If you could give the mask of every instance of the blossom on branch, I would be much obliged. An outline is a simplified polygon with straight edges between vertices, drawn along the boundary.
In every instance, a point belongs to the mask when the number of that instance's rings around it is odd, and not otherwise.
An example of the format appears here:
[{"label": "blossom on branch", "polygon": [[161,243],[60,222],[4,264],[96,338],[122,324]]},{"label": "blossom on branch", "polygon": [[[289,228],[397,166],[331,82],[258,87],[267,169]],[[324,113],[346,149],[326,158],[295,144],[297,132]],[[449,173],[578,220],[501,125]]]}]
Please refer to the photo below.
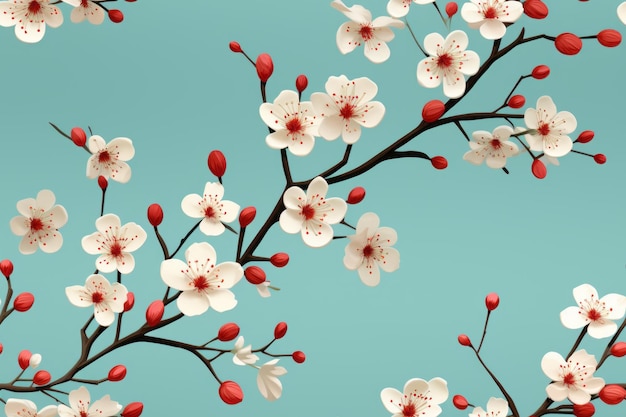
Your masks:
[{"label": "blossom on branch", "polygon": [[87,19],[91,24],[98,25],[104,21],[105,15],[104,9],[97,4],[90,0],[61,0],[64,2],[74,6],[74,8],[71,13],[70,18],[73,23],[79,23]]},{"label": "blossom on branch", "polygon": [[515,156],[519,150],[516,144],[508,140],[513,133],[513,129],[508,126],[498,126],[491,134],[487,131],[477,131],[473,132],[472,136],[474,140],[469,142],[470,150],[464,154],[463,159],[475,165],[480,165],[486,158],[486,165],[491,168],[502,168],[505,166],[507,157]]},{"label": "blossom on branch", "polygon": [[626,2],[622,2],[618,7],[617,10],[617,14],[621,22],[626,25]]},{"label": "blossom on branch", "polygon": [[257,377],[257,385],[261,394],[269,401],[277,400],[282,395],[282,384],[278,378],[280,376],[285,375],[288,371],[283,367],[276,365],[280,359],[274,359],[269,361],[260,367]]},{"label": "blossom on branch", "polygon": [[405,384],[403,393],[393,388],[386,388],[381,391],[381,399],[384,407],[396,417],[437,417],[442,411],[439,405],[447,400],[448,396],[447,382],[441,378],[436,377],[427,382],[427,381],[417,378],[411,379]]},{"label": "blossom on branch", "polygon": [[63,404],[58,406],[58,413],[60,417],[114,417],[122,408],[121,404],[111,400],[109,395],[106,395],[99,400],[91,403],[89,391],[85,387],[81,386],[79,389],[70,391],[69,398],[70,407]]},{"label": "blossom on branch", "polygon": [[202,218],[200,225],[200,231],[206,235],[213,236],[220,235],[225,231],[225,227],[222,222],[229,223],[234,221],[237,217],[240,206],[232,201],[222,200],[224,192],[224,187],[219,183],[206,182],[203,196],[196,194],[190,194],[184,197],[181,203],[181,208],[186,215],[193,218]]},{"label": "blossom on branch", "polygon": [[406,16],[408,14],[411,2],[422,5],[434,3],[435,0],[389,0],[387,7],[387,12],[393,17],[398,18]]},{"label": "blossom on branch", "polygon": [[235,348],[230,352],[233,353],[233,362],[237,365],[243,366],[248,365],[253,365],[258,361],[259,357],[251,352],[251,345],[245,346],[244,348],[244,337],[240,335],[235,344]]},{"label": "blossom on branch", "polygon": [[506,28],[505,23],[511,23],[520,18],[524,11],[522,3],[518,1],[490,0],[470,0],[471,2],[465,3],[461,10],[461,15],[471,29],[480,29],[480,32],[483,37],[491,40],[500,39],[506,34]]},{"label": "blossom on branch", "polygon": [[37,412],[37,407],[33,401],[21,399],[9,398],[6,402],[4,410],[7,417],[53,417],[57,415],[57,406],[51,405],[45,407],[38,411]]},{"label": "blossom on branch", "polygon": [[536,109],[530,108],[525,111],[524,118],[526,126],[530,129],[536,130],[536,133],[531,133],[524,135],[532,151],[543,151],[546,155],[554,157],[560,157],[565,155],[570,152],[573,146],[573,142],[567,134],[571,133],[576,129],[577,123],[576,119],[570,112],[564,111],[558,112],[554,103],[549,96],[543,96],[538,99]]},{"label": "blossom on branch", "polygon": [[543,371],[553,382],[546,387],[546,391],[549,398],[554,401],[561,401],[568,397],[573,404],[584,404],[590,401],[592,394],[597,394],[605,385],[604,380],[593,376],[597,366],[597,362],[594,356],[587,353],[585,349],[575,351],[567,361],[559,354],[555,352],[550,352],[545,354],[541,362],[541,367]]},{"label": "blossom on branch", "polygon": [[65,291],[68,299],[72,304],[78,307],[88,307],[93,305],[95,320],[102,326],[108,326],[112,324],[114,320],[114,313],[120,313],[124,311],[124,303],[126,302],[128,292],[125,286],[116,282],[112,284],[103,276],[99,274],[89,275],[83,287],[79,285],[67,287]]},{"label": "blossom on branch", "polygon": [[60,10],[49,2],[49,0],[12,0],[0,2],[0,26],[8,27],[15,26],[15,35],[21,41],[27,43],[35,43],[40,41],[45,34],[46,24],[53,28],[59,27],[63,22],[63,17]]},{"label": "blossom on branch", "polygon": [[134,157],[135,151],[131,140],[123,137],[119,137],[112,140],[107,144],[101,136],[95,135],[89,138],[88,143],[88,148],[92,155],[89,159],[87,165],[86,176],[91,179],[102,176],[106,179],[110,178],[121,183],[125,183],[129,181],[131,177],[131,168],[126,162]]},{"label": "blossom on branch", "polygon": [[508,403],[505,399],[499,398],[491,397],[487,404],[487,412],[480,407],[475,407],[472,413],[469,414],[469,417],[506,417],[508,413]]}]

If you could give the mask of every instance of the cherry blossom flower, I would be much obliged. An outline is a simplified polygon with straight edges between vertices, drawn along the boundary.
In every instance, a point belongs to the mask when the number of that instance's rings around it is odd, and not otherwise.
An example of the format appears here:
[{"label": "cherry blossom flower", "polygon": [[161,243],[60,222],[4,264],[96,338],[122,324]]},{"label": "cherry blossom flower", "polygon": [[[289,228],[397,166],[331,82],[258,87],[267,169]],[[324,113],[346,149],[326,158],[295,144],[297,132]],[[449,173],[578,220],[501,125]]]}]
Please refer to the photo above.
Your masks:
[{"label": "cherry blossom flower", "polygon": [[506,27],[504,23],[511,23],[520,18],[524,10],[522,3],[517,1],[491,0],[470,0],[471,2],[465,3],[461,10],[461,16],[468,24],[470,28],[479,29],[482,36],[487,39],[493,40],[502,38],[506,32]]},{"label": "cherry blossom flower", "polygon": [[61,0],[64,2],[74,6],[70,16],[71,21],[75,23],[79,23],[85,20],[85,18],[91,23],[97,25],[101,24],[104,21],[105,15],[104,9],[97,4],[90,0]]},{"label": "cherry blossom flower", "polygon": [[450,98],[459,98],[465,93],[466,85],[464,75],[473,75],[478,71],[480,63],[479,55],[472,51],[466,50],[469,41],[465,32],[457,30],[450,33],[445,40],[439,33],[432,33],[426,36],[424,42],[424,49],[431,56],[420,61],[417,67],[417,77],[419,84],[427,88],[437,88],[443,81],[443,93]]},{"label": "cherry blossom flower", "polygon": [[397,240],[397,235],[394,229],[387,227],[379,227],[379,219],[377,215],[373,213],[365,213],[358,221],[355,235],[349,236],[350,242],[345,248],[344,265],[351,270],[358,270],[359,276],[362,282],[369,286],[375,286],[379,284],[380,280],[380,276],[379,267],[388,272],[392,272],[399,268],[399,264],[400,260],[398,251],[391,247]]},{"label": "cherry blossom flower", "polygon": [[84,286],[79,285],[67,287],[65,292],[68,299],[72,304],[78,307],[89,307],[93,305],[94,309],[94,316],[97,322],[102,326],[108,326],[112,324],[114,320],[114,313],[120,313],[124,311],[124,303],[126,302],[128,292],[125,286],[117,282],[112,284],[103,276],[99,274],[95,274],[88,277]]},{"label": "cherry blossom flower", "polygon": [[571,133],[576,129],[577,123],[576,119],[570,112],[564,111],[558,112],[555,105],[549,96],[543,96],[538,99],[536,109],[530,108],[525,111],[524,118],[526,126],[530,129],[536,130],[537,134],[526,134],[525,138],[533,151],[543,151],[546,155],[554,157],[560,157],[569,153],[573,146],[573,142],[567,134]]},{"label": "cherry blossom flower", "polygon": [[214,236],[222,234],[226,228],[221,222],[229,223],[234,221],[237,217],[240,206],[232,201],[222,200],[225,188],[219,183],[206,182],[203,196],[196,194],[190,194],[184,197],[181,203],[181,208],[186,215],[193,218],[202,218],[199,228],[204,235]]},{"label": "cherry blossom flower", "polygon": [[608,294],[599,299],[598,294],[595,288],[587,283],[574,288],[573,293],[575,299],[578,306],[569,307],[563,310],[560,314],[561,323],[567,328],[572,329],[577,329],[588,325],[587,331],[592,338],[605,338],[614,335],[617,330],[617,325],[614,321],[622,318],[626,313],[626,297],[618,294]]},{"label": "cherry blossom flower", "polygon": [[486,158],[486,165],[491,168],[501,168],[505,166],[506,162],[506,158],[516,155],[519,150],[516,144],[508,140],[513,133],[513,129],[508,126],[499,126],[491,133],[484,131],[479,131],[473,132],[472,136],[474,140],[469,142],[470,150],[464,154],[463,159],[475,165],[480,165]]},{"label": "cherry blossom flower", "polygon": [[83,237],[81,242],[84,250],[88,253],[94,255],[100,255],[95,262],[97,270],[107,273],[117,270],[123,274],[127,274],[133,271],[135,264],[134,257],[130,253],[140,248],[146,240],[147,235],[143,228],[135,223],[131,222],[121,226],[120,218],[114,214],[107,214],[97,219],[95,223],[97,231],[90,235]]},{"label": "cherry blossom flower", "polygon": [[129,181],[131,177],[131,167],[124,161],[128,161],[134,157],[135,151],[131,140],[127,138],[121,137],[113,139],[107,144],[101,136],[95,135],[89,138],[88,143],[88,148],[92,155],[89,159],[87,165],[86,176],[91,179],[97,178],[102,175],[105,179],[110,178],[121,183],[125,183]]},{"label": "cherry blossom flower", "polygon": [[398,18],[406,16],[408,14],[411,2],[421,5],[429,4],[434,3],[435,0],[390,0],[387,5],[387,12],[393,17]]},{"label": "cherry blossom flower", "polygon": [[445,401],[448,397],[447,382],[441,378],[436,377],[427,382],[425,380],[417,378],[411,379],[405,384],[403,393],[393,388],[386,388],[381,391],[381,399],[386,409],[394,415],[391,417],[434,417],[439,415],[442,411],[439,405]]},{"label": "cherry blossom flower", "polygon": [[246,346],[244,347],[244,336],[239,336],[231,353],[233,353],[233,362],[237,365],[243,366],[246,365],[253,365],[258,361],[259,357],[251,352],[251,345]]},{"label": "cherry blossom flower", "polygon": [[617,14],[622,23],[626,25],[626,2],[622,2],[618,7],[617,10]]},{"label": "cherry blossom flower", "polygon": [[274,359],[269,361],[260,367],[257,377],[257,385],[261,394],[269,401],[274,401],[281,397],[282,391],[282,384],[278,378],[278,377],[286,374],[287,370],[281,366],[276,366],[279,360],[280,359]]},{"label": "cherry blossom flower", "polygon": [[266,142],[269,147],[275,149],[281,149],[288,148],[294,155],[301,156],[307,155],[312,151],[318,128],[318,120],[313,110],[311,102],[300,102],[298,95],[295,91],[287,90],[283,90],[274,101],[274,103],[263,103],[260,107],[260,115],[265,124],[275,131],[266,136]]},{"label": "cherry blossom flower", "polygon": [[15,26],[15,35],[21,41],[27,43],[35,43],[40,41],[45,34],[46,24],[53,28],[59,27],[63,22],[63,17],[60,10],[55,6],[50,4],[49,0],[11,0],[0,2],[0,26],[8,27]]},{"label": "cherry blossom flower", "polygon": [[548,397],[554,401],[560,401],[568,398],[573,404],[585,404],[590,401],[592,394],[596,394],[602,389],[605,384],[602,378],[593,377],[597,364],[594,356],[587,353],[585,349],[575,351],[567,361],[559,354],[555,352],[550,352],[545,355],[542,360],[541,365],[543,372],[554,382],[548,385],[546,389]]},{"label": "cherry blossom flower", "polygon": [[320,93],[312,93],[311,99],[315,112],[322,117],[319,127],[319,135],[328,140],[334,140],[341,135],[344,142],[348,144],[354,144],[361,136],[361,127],[371,128],[378,125],[384,116],[385,108],[381,102],[371,101],[377,93],[378,87],[374,82],[365,77],[350,80],[344,75],[337,77],[331,76],[326,83],[325,87],[328,94]]},{"label": "cherry blossom flower", "polygon": [[51,405],[45,407],[38,411],[37,410],[37,406],[33,402],[29,400],[11,398],[6,401],[5,410],[6,417],[52,417],[57,415],[57,406]]},{"label": "cherry blossom flower", "polygon": [[506,417],[508,413],[508,403],[505,399],[499,398],[491,397],[487,404],[487,412],[480,407],[475,407],[472,413],[469,414],[469,417]]},{"label": "cherry blossom flower", "polygon": [[69,398],[70,407],[62,404],[58,406],[58,413],[60,417],[113,417],[123,408],[120,404],[111,400],[109,395],[106,395],[92,404],[91,401],[89,392],[85,387],[81,386],[79,389],[70,391]]},{"label": "cherry blossom flower", "polygon": [[10,228],[15,235],[23,236],[19,246],[19,251],[23,254],[33,254],[39,248],[46,253],[52,253],[58,251],[61,247],[63,243],[63,239],[58,229],[65,225],[68,219],[67,213],[64,207],[60,205],[54,205],[55,201],[55,196],[53,192],[49,190],[41,190],[37,195],[36,199],[29,198],[18,201],[17,205],[17,209],[20,215],[13,218],[10,222]]},{"label": "cherry blossom flower", "polygon": [[347,203],[339,197],[325,199],[328,189],[328,183],[321,177],[316,177],[310,183],[306,193],[296,185],[286,190],[283,196],[283,202],[286,208],[280,215],[279,223],[284,232],[293,234],[300,232],[303,240],[309,247],[322,247],[331,241],[334,233],[331,224],[339,223],[344,217],[347,211]]},{"label": "cherry blossom flower", "polygon": [[166,285],[182,292],[177,299],[177,306],[184,315],[190,316],[199,315],[207,311],[210,306],[216,311],[221,312],[233,309],[237,303],[234,294],[229,290],[243,277],[243,269],[237,262],[225,262],[217,265],[216,253],[213,247],[207,242],[192,244],[185,252],[186,263],[176,259],[165,260],[161,263],[160,274]]},{"label": "cherry blossom flower", "polygon": [[405,24],[401,21],[387,16],[382,16],[378,17],[372,21],[372,16],[370,11],[359,5],[354,5],[348,8],[341,0],[334,0],[331,4],[331,6],[345,15],[350,21],[343,24],[338,28],[336,39],[339,50],[344,55],[354,50],[362,44],[364,44],[364,56],[374,63],[381,63],[387,60],[390,56],[390,50],[386,43],[392,40],[395,36],[390,27],[403,28]]}]

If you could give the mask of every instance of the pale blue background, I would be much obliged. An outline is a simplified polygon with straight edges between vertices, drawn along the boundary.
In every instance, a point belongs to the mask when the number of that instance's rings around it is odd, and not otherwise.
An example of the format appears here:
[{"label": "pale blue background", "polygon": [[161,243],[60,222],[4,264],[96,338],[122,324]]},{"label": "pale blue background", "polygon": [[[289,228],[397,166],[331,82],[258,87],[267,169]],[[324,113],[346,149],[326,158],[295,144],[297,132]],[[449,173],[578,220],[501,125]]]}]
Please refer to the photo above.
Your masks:
[{"label": "pale blue background", "polygon": [[[284,358],[283,398],[271,404],[258,394],[255,371],[234,366],[227,355],[214,364],[221,378],[239,381],[246,399],[238,406],[225,406],[217,395],[217,384],[196,358],[184,351],[152,345],[135,345],[117,351],[81,373],[81,378],[101,378],[115,363],[127,364],[129,375],[124,381],[89,388],[94,400],[108,394],[121,403],[144,401],[146,416],[198,415],[215,416],[387,416],[378,395],[387,386],[400,389],[409,378],[445,378],[452,394],[463,393],[473,404],[485,406],[490,396],[501,396],[470,351],[459,346],[455,336],[464,332],[478,342],[485,314],[483,296],[495,290],[501,297],[483,352],[487,362],[514,397],[522,415],[529,415],[543,401],[548,380],[539,367],[542,356],[551,349],[565,355],[579,333],[560,326],[558,312],[574,303],[570,290],[581,283],[592,283],[601,295],[611,292],[625,293],[626,221],[623,212],[626,147],[624,143],[624,44],[610,50],[589,39],[578,56],[563,57],[548,40],[527,44],[497,64],[453,112],[490,111],[499,106],[518,76],[543,63],[552,67],[552,75],[544,81],[525,80],[518,91],[533,108],[539,95],[551,95],[559,110],[569,110],[578,118],[578,132],[592,128],[597,137],[579,150],[605,153],[609,161],[601,167],[585,156],[569,155],[540,182],[530,174],[530,158],[520,157],[509,162],[510,174],[465,163],[466,141],[452,128],[435,129],[405,148],[448,157],[450,167],[437,172],[424,160],[397,160],[384,163],[359,178],[332,186],[329,196],[345,196],[354,185],[367,187],[366,201],[350,208],[346,219],[354,225],[362,213],[372,210],[399,233],[400,270],[383,276],[379,287],[369,288],[343,266],[344,239],[317,251],[304,246],[300,239],[273,228],[257,255],[288,251],[292,258],[286,269],[267,268],[268,277],[281,291],[264,300],[244,280],[234,289],[240,304],[232,311],[187,318],[155,334],[197,344],[210,339],[224,322],[238,321],[247,342],[257,347],[269,341],[276,322],[289,322],[288,337],[275,344],[275,353],[303,350],[308,356],[303,366]],[[421,56],[405,28],[390,44],[393,56],[380,66],[366,60],[361,49],[342,57],[335,45],[336,30],[346,19],[325,1],[301,2],[284,0],[223,2],[150,0],[119,4],[127,19],[120,25],[71,24],[68,5],[60,5],[67,20],[59,29],[49,29],[42,43],[30,46],[16,40],[11,27],[0,31],[3,62],[0,137],[0,257],[14,260],[14,288],[35,293],[37,303],[29,313],[12,315],[0,329],[2,382],[17,374],[16,355],[22,348],[43,354],[42,367],[58,377],[78,357],[78,331],[91,311],[71,306],[63,293],[66,286],[81,284],[93,270],[95,258],[82,250],[79,239],[95,230],[100,191],[84,174],[88,155],[52,130],[49,120],[66,129],[89,125],[107,140],[120,136],[131,137],[136,149],[132,179],[126,186],[111,182],[106,210],[150,229],[144,213],[148,205],[158,201],[166,211],[162,232],[172,248],[193,223],[179,208],[185,194],[202,192],[205,182],[215,180],[205,167],[208,151],[219,148],[228,156],[225,198],[244,206],[257,205],[259,221],[270,212],[283,186],[279,154],[265,145],[266,128],[258,116],[260,98],[255,70],[240,56],[229,52],[228,42],[237,39],[251,56],[267,51],[274,57],[275,71],[268,86],[268,100],[291,88],[298,73],[308,74],[310,92],[321,91],[329,75],[368,76],[379,85],[378,97],[388,112],[378,128],[365,131],[353,151],[352,166],[370,157],[420,123],[422,104],[433,98],[444,99],[441,89],[427,90],[418,86],[414,72]],[[18,200],[36,195],[43,188],[52,189],[71,217],[62,231],[65,243],[59,253],[22,256],[8,225]],[[607,27],[624,29],[615,12],[618,2],[551,2],[549,18],[536,22],[524,17],[505,36],[508,43],[523,24],[528,34],[572,32],[587,36]],[[125,316],[126,332],[142,324],[145,307],[165,291],[159,275],[161,252],[151,230],[148,241],[136,254],[137,268],[124,282],[137,296],[135,311]],[[340,159],[345,145],[318,139],[313,153],[305,158],[290,157],[295,179],[307,179]],[[419,39],[433,31],[446,32],[433,7],[413,5],[409,19]],[[233,260],[236,237],[227,233],[209,240],[218,250],[218,261]],[[625,363],[614,357],[597,373],[608,381],[624,382]],[[471,48],[485,58],[491,46],[475,31],[468,31]],[[467,130],[491,130],[501,123],[491,120],[466,124]],[[376,16],[385,14],[386,0],[363,2]],[[604,345],[587,341],[582,346],[599,357]],[[620,416],[624,409],[604,407],[596,415]],[[447,403],[443,405],[445,415],[466,415]],[[32,397],[41,408],[51,402],[42,395]],[[452,29],[468,29],[458,15]],[[208,240],[197,232],[188,242]],[[337,235],[349,233],[347,228],[335,227]],[[173,304],[167,316],[178,313]],[[102,339],[110,342],[112,329]]]}]

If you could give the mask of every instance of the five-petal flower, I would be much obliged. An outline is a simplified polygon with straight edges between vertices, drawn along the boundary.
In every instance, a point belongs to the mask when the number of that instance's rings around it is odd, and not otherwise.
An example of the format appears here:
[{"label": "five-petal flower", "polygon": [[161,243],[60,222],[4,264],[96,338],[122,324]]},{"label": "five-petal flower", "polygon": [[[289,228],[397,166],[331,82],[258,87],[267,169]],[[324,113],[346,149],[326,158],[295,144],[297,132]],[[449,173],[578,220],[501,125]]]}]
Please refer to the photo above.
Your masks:
[{"label": "five-petal flower", "polygon": [[92,155],[88,160],[86,172],[86,176],[91,179],[101,176],[105,178],[110,178],[121,183],[125,183],[129,181],[131,177],[131,168],[126,162],[134,157],[135,151],[131,140],[127,138],[121,137],[113,139],[107,144],[101,136],[95,135],[88,139],[88,148]]},{"label": "five-petal flower", "polygon": [[10,398],[6,401],[5,410],[6,417],[53,417],[57,415],[57,406],[51,405],[45,407],[38,411],[37,412],[37,407],[33,401],[21,399]]},{"label": "five-petal flower", "polygon": [[505,399],[499,398],[491,397],[487,404],[487,412],[480,407],[475,407],[472,413],[469,414],[469,417],[506,417],[508,413],[508,403]]},{"label": "five-petal flower", "polygon": [[112,284],[103,276],[99,274],[95,274],[88,277],[84,286],[77,285],[66,288],[66,295],[69,301],[74,305],[78,307],[88,307],[93,305],[95,320],[102,326],[108,326],[112,324],[114,320],[114,313],[119,313],[123,311],[128,292],[125,286],[117,282]]},{"label": "five-petal flower", "polygon": [[381,399],[384,407],[396,417],[437,417],[442,411],[439,404],[445,402],[448,397],[447,381],[437,377],[427,381],[417,378],[411,379],[405,384],[403,393],[394,388],[386,388],[381,391]]},{"label": "five-petal flower", "polygon": [[63,404],[58,406],[58,413],[60,417],[114,417],[122,408],[121,404],[111,400],[109,395],[106,395],[92,404],[91,401],[89,392],[85,387],[81,386],[79,389],[70,391],[69,398],[70,407]]},{"label": "five-petal flower", "polygon": [[282,384],[278,378],[288,372],[284,367],[275,365],[278,363],[279,359],[274,359],[267,362],[259,368],[259,371],[257,377],[257,383],[260,393],[269,401],[277,400],[282,395]]},{"label": "five-petal flower", "polygon": [[513,133],[513,129],[508,126],[498,126],[491,134],[487,131],[477,131],[473,132],[472,136],[474,140],[469,142],[470,150],[464,154],[463,159],[475,165],[480,165],[486,158],[486,165],[491,168],[501,168],[505,166],[507,157],[515,156],[518,152],[518,148],[516,144],[508,140]]},{"label": "five-petal flower", "polygon": [[199,226],[202,233],[206,235],[213,236],[220,235],[225,231],[225,227],[222,222],[229,223],[235,220],[239,211],[240,206],[232,201],[222,200],[224,192],[224,187],[219,183],[207,182],[205,186],[203,197],[197,194],[190,194],[184,197],[181,203],[181,208],[186,215],[193,218],[203,218]]},{"label": "five-petal flower", "polygon": [[522,3],[517,1],[491,0],[470,0],[471,2],[465,3],[461,10],[461,15],[471,28],[480,30],[481,35],[485,38],[491,40],[500,39],[505,35],[506,31],[505,23],[511,23],[520,18],[524,11]]},{"label": "five-petal flower", "polygon": [[546,387],[547,396],[554,401],[561,401],[568,397],[573,404],[585,404],[590,401],[592,394],[596,394],[603,388],[605,384],[602,378],[593,377],[597,364],[594,356],[587,353],[585,349],[574,352],[567,361],[559,354],[555,352],[550,352],[544,355],[541,362],[541,367],[543,371],[553,382]]},{"label": "five-petal flower", "polygon": [[21,41],[27,43],[35,43],[40,41],[45,34],[46,24],[53,28],[59,27],[63,22],[63,17],[60,10],[49,2],[49,0],[11,0],[0,2],[0,26],[8,27],[15,26],[15,33],[17,38]]},{"label": "five-petal flower", "polygon": [[398,18],[406,16],[408,14],[410,6],[412,2],[418,4],[422,5],[434,3],[435,0],[389,0],[387,7],[387,12],[393,17]]},{"label": "five-petal flower", "polygon": [[543,96],[538,99],[536,109],[530,108],[525,111],[524,118],[526,126],[530,129],[534,129],[537,133],[531,133],[524,135],[532,151],[543,151],[546,155],[554,157],[560,157],[569,153],[573,146],[573,142],[567,134],[571,133],[576,129],[577,123],[576,119],[570,112],[564,111],[558,112],[554,103],[549,96]]},{"label": "five-petal flower", "polygon": [[105,16],[105,12],[102,7],[90,0],[61,0],[64,2],[74,6],[70,16],[71,21],[75,23],[79,23],[85,20],[85,18],[91,23],[97,25],[101,24],[104,20]]}]

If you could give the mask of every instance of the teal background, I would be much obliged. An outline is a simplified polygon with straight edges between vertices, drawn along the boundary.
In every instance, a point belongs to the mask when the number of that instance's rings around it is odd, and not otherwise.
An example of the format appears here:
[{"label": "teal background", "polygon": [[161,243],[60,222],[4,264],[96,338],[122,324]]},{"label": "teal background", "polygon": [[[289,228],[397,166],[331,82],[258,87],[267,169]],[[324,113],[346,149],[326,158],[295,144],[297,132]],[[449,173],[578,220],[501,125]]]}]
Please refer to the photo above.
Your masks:
[{"label": "teal background", "polygon": [[[303,350],[308,358],[302,366],[285,357],[279,364],[287,368],[282,399],[270,404],[258,393],[254,369],[234,366],[227,354],[213,364],[221,379],[240,382],[245,394],[244,403],[227,407],[217,396],[218,385],[207,370],[189,352],[153,345],[131,345],[107,356],[78,375],[82,378],[102,379],[114,364],[124,363],[129,371],[125,381],[88,387],[94,400],[108,394],[119,403],[145,402],[144,416],[198,415],[215,416],[386,416],[378,394],[385,386],[400,389],[409,378],[446,378],[451,395],[460,393],[484,408],[490,396],[502,396],[471,353],[455,341],[460,332],[478,342],[485,314],[484,296],[493,290],[501,296],[501,306],[493,313],[483,352],[485,360],[513,396],[522,415],[529,415],[543,402],[548,381],[539,364],[548,350],[566,354],[579,333],[562,327],[558,312],[573,304],[572,288],[585,282],[594,285],[601,296],[612,292],[626,294],[623,200],[626,157],[624,138],[624,45],[611,49],[587,39],[580,54],[572,57],[559,54],[551,42],[543,40],[524,45],[496,64],[451,114],[492,110],[499,107],[518,77],[539,64],[549,65],[553,73],[545,80],[526,79],[517,90],[533,108],[538,97],[550,94],[559,110],[571,111],[579,121],[577,131],[595,130],[596,139],[575,149],[608,155],[602,167],[584,156],[569,154],[540,181],[532,176],[527,155],[509,161],[510,175],[461,160],[469,145],[456,129],[446,127],[429,131],[404,148],[447,157],[449,169],[436,172],[426,160],[390,160],[356,179],[331,186],[328,196],[344,197],[357,184],[368,189],[365,202],[348,208],[347,221],[354,224],[365,211],[377,212],[383,225],[397,229],[401,266],[394,274],[383,273],[380,286],[370,289],[342,265],[345,239],[316,250],[306,247],[298,235],[285,235],[276,225],[255,254],[265,257],[284,250],[292,261],[284,269],[266,268],[268,279],[282,290],[263,300],[244,280],[234,288],[239,304],[233,311],[186,318],[154,335],[200,344],[212,338],[221,324],[236,320],[247,343],[259,348],[271,339],[276,322],[288,322],[288,335],[273,346],[275,354]],[[423,104],[433,98],[445,100],[441,88],[428,90],[417,85],[415,70],[421,56],[407,30],[395,30],[391,59],[377,66],[366,59],[361,48],[343,57],[335,47],[335,33],[346,18],[323,1],[297,2],[284,0],[223,2],[150,0],[107,4],[124,10],[123,24],[71,24],[68,5],[60,4],[66,21],[59,29],[48,29],[42,42],[30,46],[17,41],[11,28],[0,29],[0,47],[3,51],[0,138],[0,256],[14,261],[14,290],[32,292],[37,300],[30,312],[12,315],[0,329],[0,380],[8,382],[18,374],[16,356],[22,348],[43,354],[42,368],[59,377],[72,365],[79,353],[78,331],[92,311],[71,306],[63,293],[66,286],[82,284],[94,268],[95,257],[83,252],[79,239],[95,230],[101,195],[95,181],[84,177],[88,155],[52,130],[49,121],[69,132],[72,126],[90,127],[107,141],[120,136],[132,138],[136,151],[129,184],[110,182],[105,211],[118,214],[124,223],[135,220],[149,232],[148,242],[134,255],[138,266],[123,282],[136,296],[135,309],[124,317],[124,334],[143,324],[145,307],[166,290],[158,272],[162,254],[145,215],[148,204],[159,202],[166,214],[160,231],[172,248],[195,222],[180,211],[180,200],[189,193],[201,193],[206,182],[215,180],[206,167],[207,152],[220,148],[228,158],[224,199],[258,207],[257,221],[248,230],[247,241],[273,206],[284,185],[279,153],[263,143],[267,130],[257,113],[260,100],[257,75],[248,61],[228,49],[228,42],[236,39],[251,56],[268,51],[276,68],[267,88],[270,102],[284,89],[293,89],[296,76],[304,72],[310,80],[305,96],[323,89],[328,76],[369,77],[380,86],[377,98],[388,110],[378,128],[365,130],[353,150],[350,167],[360,164],[419,124]],[[59,253],[24,256],[18,253],[19,238],[8,227],[17,201],[51,188],[70,216],[62,232],[65,242]],[[615,11],[619,2],[547,1],[551,14],[540,22],[524,16],[508,30],[504,42],[509,43],[523,25],[529,34],[572,32],[584,36],[608,27],[624,31]],[[341,159],[345,145],[318,138],[310,156],[290,159],[294,179],[307,179]],[[419,40],[431,32],[447,33],[433,7],[413,5],[408,18]],[[233,259],[237,238],[229,233],[209,238],[196,231],[188,242],[209,241],[217,250],[219,262]],[[472,49],[485,59],[491,45],[456,15],[451,28],[467,30]],[[624,382],[624,360],[611,357],[597,374],[608,382]],[[488,120],[465,123],[466,131],[494,129],[501,122]],[[386,1],[363,0],[374,16],[385,15]],[[585,340],[582,346],[599,357],[604,347],[603,341]],[[599,416],[620,416],[624,408],[597,405]],[[40,408],[51,403],[49,397],[29,395]],[[443,415],[465,415],[446,402]],[[113,340],[112,328],[102,338],[101,348]],[[337,225],[335,235],[349,234],[351,230]],[[173,304],[165,313],[168,317],[178,312]],[[79,383],[62,386],[67,391],[80,387]],[[0,398],[17,397],[2,391]]]}]

